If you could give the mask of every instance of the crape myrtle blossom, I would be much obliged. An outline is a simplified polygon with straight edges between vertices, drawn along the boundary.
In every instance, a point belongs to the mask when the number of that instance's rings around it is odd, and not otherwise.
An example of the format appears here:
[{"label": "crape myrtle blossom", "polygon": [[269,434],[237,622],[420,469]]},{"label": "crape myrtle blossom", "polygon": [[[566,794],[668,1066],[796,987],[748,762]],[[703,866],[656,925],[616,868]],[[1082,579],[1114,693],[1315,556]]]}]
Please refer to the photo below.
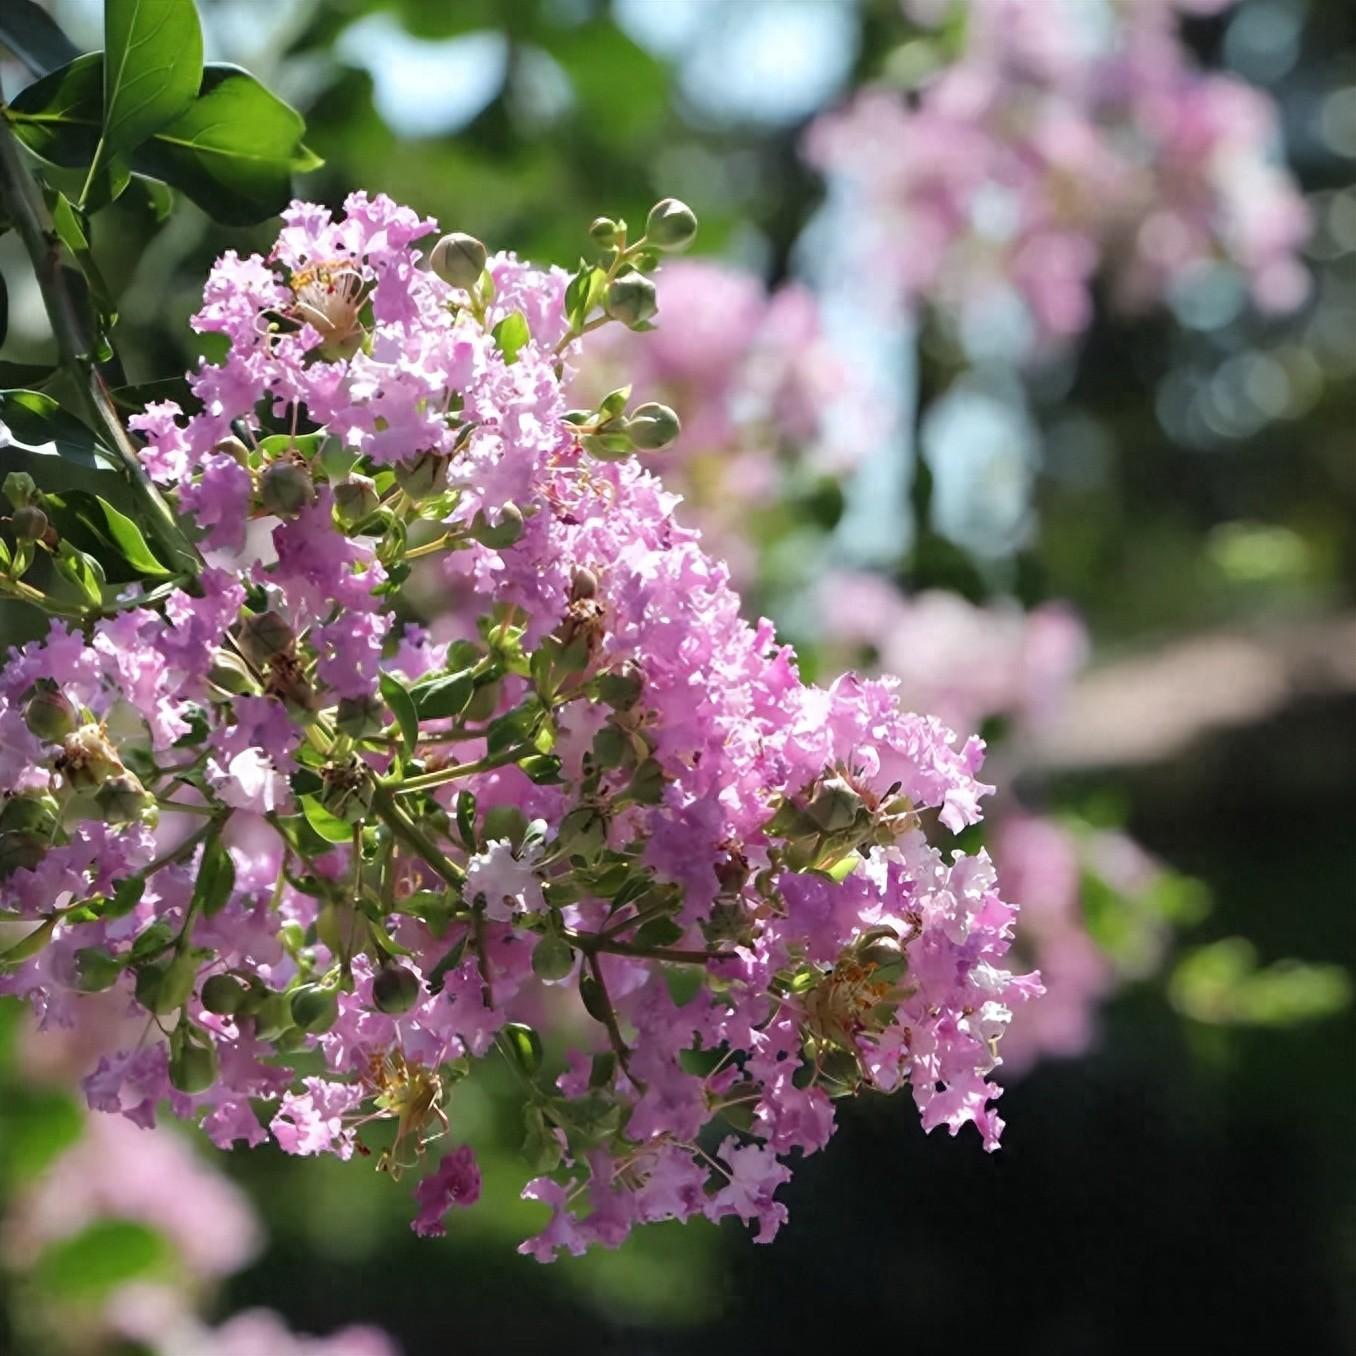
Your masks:
[{"label": "crape myrtle blossom", "polygon": [[[768,622],[747,623],[728,578],[641,459],[675,435],[673,411],[615,389],[590,408],[567,407],[569,375],[594,328],[649,326],[658,306],[651,272],[696,229],[681,203],[657,204],[638,240],[619,222],[594,223],[604,255],[575,274],[538,270],[455,234],[420,252],[434,224],[381,197],[353,194],[343,217],[295,203],[269,257],[219,259],[194,326],[230,341],[224,358],[190,374],[198,413],[159,403],[135,419],[146,466],[211,548],[217,566],[179,585],[132,590],[10,654],[0,684],[4,852],[0,902],[16,940],[2,956],[1,991],[29,996],[46,1024],[61,1025],[97,990],[142,1016],[144,1037],[103,1056],[84,1080],[90,1105],[150,1126],[167,1107],[223,1147],[273,1138],[286,1152],[370,1159],[393,1176],[418,1171],[416,1231],[436,1234],[479,1196],[479,1168],[457,1134],[456,1085],[486,1059],[508,1059],[522,1077],[528,1195],[552,1213],[531,1255],[618,1244],[636,1223],[734,1215],[769,1240],[786,1216],[775,1195],[796,1158],[828,1142],[837,1097],[909,1084],[926,1128],[976,1126],[987,1149],[999,1142],[991,1075],[1012,1009],[1041,990],[1005,966],[1017,911],[1002,898],[989,860],[947,846],[980,817],[982,742],[901,707],[894,680],[842,676],[826,688],[807,685]],[[440,562],[461,638],[436,646],[406,611],[400,587],[416,560]],[[548,993],[577,995],[583,1038],[557,1071],[533,1025]],[[10,501],[59,506],[11,476]]]},{"label": "crape myrtle blossom", "polygon": [[[1177,31],[1178,10],[1206,12],[1226,7],[1230,0],[1175,5],[1171,0],[968,0],[960,52],[923,85],[913,102],[886,86],[869,87],[810,126],[806,157],[850,198],[855,237],[869,255],[878,292],[892,304],[930,305],[965,332],[975,332],[1019,298],[1034,348],[1076,336],[1090,324],[1093,277],[1104,270],[1121,305],[1143,309],[1222,260],[1240,271],[1261,310],[1288,311],[1306,297],[1309,278],[1298,256],[1308,233],[1307,210],[1296,185],[1274,157],[1279,137],[1276,111],[1268,95],[1234,77],[1200,72]],[[957,4],[910,0],[905,11],[925,28],[948,22]]]}]

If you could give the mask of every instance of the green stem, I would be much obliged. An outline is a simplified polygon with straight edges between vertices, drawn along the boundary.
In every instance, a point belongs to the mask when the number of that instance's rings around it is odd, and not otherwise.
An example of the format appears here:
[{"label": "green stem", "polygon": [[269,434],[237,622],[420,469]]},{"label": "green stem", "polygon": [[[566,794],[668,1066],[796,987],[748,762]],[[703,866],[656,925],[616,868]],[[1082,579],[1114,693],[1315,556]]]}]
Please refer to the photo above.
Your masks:
[{"label": "green stem", "polygon": [[61,363],[75,381],[88,415],[104,434],[123,467],[146,515],[148,528],[178,570],[197,577],[203,562],[178,524],[171,509],[142,466],[136,448],[123,428],[106,385],[91,357],[93,347],[78,306],[63,276],[59,241],[41,193],[24,162],[20,144],[10,124],[7,106],[0,100],[0,194],[24,244],[51,323]]},{"label": "green stem", "polygon": [[395,795],[405,795],[443,785],[461,778],[509,764],[533,752],[533,749],[520,746],[473,761],[447,767],[405,779],[393,788]]},{"label": "green stem", "polygon": [[701,964],[737,958],[735,953],[694,949],[651,947],[619,940],[601,933],[577,933],[566,931],[565,936],[568,942],[589,956],[599,953],[606,953],[659,960],[679,964]]},{"label": "green stem", "polygon": [[379,783],[373,787],[371,809],[391,830],[394,835],[402,841],[427,863],[445,882],[459,889],[465,878],[464,871],[449,860],[446,856],[403,811],[396,802],[389,788]]}]

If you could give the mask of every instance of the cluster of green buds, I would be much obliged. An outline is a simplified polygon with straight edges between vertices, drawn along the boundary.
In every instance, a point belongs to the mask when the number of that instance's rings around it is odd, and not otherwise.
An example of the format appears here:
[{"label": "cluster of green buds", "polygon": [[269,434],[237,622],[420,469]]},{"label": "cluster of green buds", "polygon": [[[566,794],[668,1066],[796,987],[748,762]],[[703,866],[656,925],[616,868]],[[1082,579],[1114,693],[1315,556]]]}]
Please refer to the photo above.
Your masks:
[{"label": "cluster of green buds", "polygon": [[780,859],[792,871],[818,870],[840,878],[854,867],[859,850],[893,843],[916,815],[915,806],[894,786],[882,797],[875,796],[849,769],[841,768],[822,777],[798,797],[786,797],[767,826],[767,832],[785,840]]}]

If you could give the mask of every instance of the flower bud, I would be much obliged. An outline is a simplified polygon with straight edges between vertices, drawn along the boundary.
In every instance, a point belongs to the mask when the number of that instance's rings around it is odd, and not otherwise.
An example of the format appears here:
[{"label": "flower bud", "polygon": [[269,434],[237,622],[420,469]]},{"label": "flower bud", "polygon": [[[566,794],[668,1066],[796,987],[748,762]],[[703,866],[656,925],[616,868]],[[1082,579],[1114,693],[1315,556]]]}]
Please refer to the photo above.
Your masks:
[{"label": "flower bud", "polygon": [[116,981],[123,967],[121,961],[101,948],[89,947],[78,949],[74,955],[74,987],[81,992],[101,992],[111,987]]},{"label": "flower bud", "polygon": [[336,485],[333,490],[333,514],[336,522],[342,527],[352,527],[362,522],[376,510],[380,503],[375,483],[371,478],[360,475],[352,475],[349,479]]},{"label": "flower bud", "polygon": [[860,796],[843,780],[837,777],[825,781],[807,807],[808,816],[820,830],[826,833],[838,832],[851,826],[864,804]]},{"label": "flower bud", "polygon": [[36,482],[28,472],[17,471],[7,474],[1,487],[4,494],[16,511],[28,505],[37,492]]},{"label": "flower bud", "polygon": [[57,824],[59,809],[56,799],[49,795],[16,795],[6,801],[0,811],[0,830],[38,834],[50,837]]},{"label": "flower bud", "polygon": [[645,450],[655,450],[669,445],[677,438],[681,430],[681,425],[677,414],[670,407],[656,403],[646,403],[636,408],[626,422],[626,429],[636,447]]},{"label": "flower bud", "polygon": [[283,993],[270,992],[254,1013],[255,1037],[263,1041],[272,1041],[293,1025],[289,996]]},{"label": "flower bud", "polygon": [[30,732],[39,738],[49,742],[55,742],[62,739],[76,728],[77,720],[74,706],[55,684],[48,681],[40,682],[24,708],[24,720]]},{"label": "flower bud", "polygon": [[170,1036],[169,1078],[172,1085],[179,1092],[191,1095],[205,1091],[215,1083],[218,1075],[218,1062],[215,1044],[208,1035],[181,1023]]},{"label": "flower bud", "polygon": [[531,962],[534,973],[542,980],[549,983],[561,981],[570,975],[574,966],[574,953],[567,941],[556,933],[547,933],[537,943],[532,951]]},{"label": "flower bud", "polygon": [[290,626],[278,612],[270,610],[262,613],[254,614],[247,618],[241,629],[241,643],[251,659],[260,664],[291,653],[295,643],[295,636]]},{"label": "flower bud", "polygon": [[127,824],[141,819],[154,805],[154,800],[134,774],[124,771],[106,779],[99,787],[95,795],[95,800],[107,823],[111,825]]},{"label": "flower bud", "polygon": [[608,287],[604,301],[604,309],[609,316],[631,328],[644,323],[657,313],[658,306],[657,291],[654,283],[638,272],[630,271],[620,275]]},{"label": "flower bud", "polygon": [[221,973],[209,977],[203,984],[200,991],[200,998],[203,1008],[217,1015],[232,1016],[238,1013],[248,994],[246,986],[233,975]]},{"label": "flower bud", "polygon": [[616,239],[618,231],[618,223],[604,216],[594,219],[589,228],[589,235],[600,246],[611,246]]},{"label": "flower bud", "polygon": [[77,790],[95,790],[109,778],[119,775],[125,771],[117,752],[99,724],[86,724],[66,735],[62,741],[62,750],[56,761],[57,768],[71,787]]},{"label": "flower bud", "polygon": [[315,499],[315,488],[309,470],[301,460],[285,457],[268,466],[260,475],[259,497],[262,508],[276,516],[286,518],[295,517]]},{"label": "flower bud", "polygon": [[218,650],[215,654],[207,675],[209,682],[222,691],[231,694],[239,695],[257,692],[257,684],[245,664],[239,656],[227,650]]},{"label": "flower bud", "polygon": [[597,593],[597,579],[591,570],[581,566],[576,566],[572,573],[571,579],[570,602],[577,602],[593,599]]},{"label": "flower bud", "polygon": [[698,227],[697,217],[687,205],[673,198],[666,198],[658,203],[651,209],[647,221],[645,234],[649,241],[661,250],[669,252],[684,250],[695,238]]},{"label": "flower bud", "polygon": [[385,707],[379,699],[369,694],[358,697],[345,697],[339,701],[336,711],[336,728],[342,733],[356,739],[381,732],[384,724]]},{"label": "flower bud", "polygon": [[339,1015],[336,989],[311,984],[301,986],[291,995],[290,1010],[293,1023],[301,1030],[317,1034],[329,1030]]},{"label": "flower bud", "polygon": [[165,1015],[181,1007],[191,994],[199,965],[204,953],[194,950],[186,950],[171,956],[170,960],[154,965],[144,965],[137,972],[135,995],[138,1003],[154,1014]]},{"label": "flower bud", "polygon": [[483,243],[469,234],[455,232],[444,236],[434,245],[429,258],[430,267],[437,276],[450,285],[468,291],[477,285],[486,265],[487,251]]},{"label": "flower bud", "polygon": [[407,1012],[418,1002],[421,995],[421,985],[418,976],[406,966],[396,963],[391,963],[382,967],[375,975],[372,984],[372,1001],[375,1008],[384,1013],[395,1015]]},{"label": "flower bud", "polygon": [[212,450],[215,454],[229,456],[243,467],[249,468],[249,451],[245,444],[240,438],[233,436],[228,436],[215,444]]},{"label": "flower bud", "polygon": [[482,510],[477,512],[469,530],[471,537],[481,544],[496,550],[512,547],[521,538],[524,528],[524,518],[517,506],[511,502],[501,505],[497,522],[490,523]]},{"label": "flower bud", "polygon": [[0,830],[0,879],[4,879],[17,870],[33,870],[42,862],[48,841],[46,837],[27,830]]},{"label": "flower bud", "polygon": [[412,499],[418,501],[440,490],[445,486],[448,458],[427,451],[409,462],[398,464],[393,468],[398,486]]},{"label": "flower bud", "polygon": [[42,509],[31,503],[15,510],[11,520],[14,534],[19,541],[36,541],[42,539],[48,530],[49,522],[47,515]]}]

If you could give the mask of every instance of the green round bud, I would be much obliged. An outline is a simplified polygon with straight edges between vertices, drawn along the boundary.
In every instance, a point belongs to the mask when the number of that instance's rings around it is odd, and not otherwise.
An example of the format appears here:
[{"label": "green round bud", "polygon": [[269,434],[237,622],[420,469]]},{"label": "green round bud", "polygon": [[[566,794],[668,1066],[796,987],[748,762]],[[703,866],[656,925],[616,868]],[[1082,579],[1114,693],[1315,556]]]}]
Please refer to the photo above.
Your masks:
[{"label": "green round bud", "polygon": [[483,243],[469,234],[457,232],[443,236],[434,246],[429,257],[430,267],[437,276],[450,285],[468,291],[476,286],[486,266],[487,250]]},{"label": "green round bud", "polygon": [[137,972],[135,995],[138,1002],[149,1011],[158,1015],[165,1015],[181,1007],[191,994],[199,965],[202,957],[193,951],[186,951],[173,955],[167,962],[142,966]]},{"label": "green round bud", "polygon": [[251,659],[260,664],[292,652],[295,642],[294,632],[285,619],[278,612],[271,611],[250,615],[241,627],[241,644]]},{"label": "green round bud", "polygon": [[413,500],[418,501],[442,489],[446,483],[448,458],[427,451],[409,462],[397,464],[394,469],[397,485]]},{"label": "green round bud", "polygon": [[224,1016],[232,1016],[239,1012],[249,993],[247,987],[235,976],[219,972],[204,981],[200,991],[201,1004],[207,1011]]},{"label": "green round bud", "polygon": [[490,682],[478,684],[473,691],[462,716],[468,721],[481,721],[489,719],[497,712],[501,702],[503,691],[502,681],[496,680]]},{"label": "green round bud", "polygon": [[354,738],[360,738],[380,732],[384,724],[385,708],[382,702],[370,693],[357,697],[346,697],[339,700],[336,712],[336,728],[342,733]]},{"label": "green round bud", "polygon": [[214,1043],[206,1036],[194,1038],[186,1037],[179,1039],[172,1039],[168,1071],[171,1084],[178,1091],[189,1095],[203,1092],[214,1084],[218,1075],[218,1060]]},{"label": "green round bud", "polygon": [[34,504],[28,504],[15,510],[11,520],[14,533],[19,541],[37,541],[44,537],[49,527],[49,521],[45,512]]},{"label": "green round bud", "polygon": [[654,283],[639,272],[631,271],[619,275],[608,287],[604,301],[604,309],[609,316],[630,327],[645,323],[656,314],[658,307],[657,291]]},{"label": "green round bud", "polygon": [[352,527],[364,521],[378,508],[380,502],[374,481],[368,477],[354,474],[349,479],[336,485],[333,490],[333,514],[336,522],[343,527]]},{"label": "green round bud", "polygon": [[618,224],[611,219],[601,215],[591,223],[588,234],[600,246],[611,246],[616,239],[618,231]]},{"label": "green round bud", "polygon": [[263,1041],[272,1041],[293,1025],[289,995],[277,992],[270,992],[259,1005],[254,1014],[255,1037]]},{"label": "green round bud", "polygon": [[337,1019],[338,1013],[337,993],[335,989],[309,983],[295,990],[291,996],[290,1009],[293,1023],[301,1030],[317,1034],[329,1030]]},{"label": "green round bud", "polygon": [[123,967],[121,961],[99,947],[79,948],[74,955],[74,987],[81,992],[98,992],[106,990],[115,983]]},{"label": "green round bud", "polygon": [[6,475],[2,485],[3,493],[15,509],[20,509],[29,504],[37,492],[36,482],[28,472],[16,471]]},{"label": "green round bud", "polygon": [[570,600],[574,602],[591,600],[596,597],[598,585],[596,576],[591,570],[581,566],[576,566],[572,572],[571,581]]},{"label": "green round bud", "polygon": [[315,488],[310,472],[302,461],[286,457],[269,465],[261,474],[259,484],[259,500],[265,511],[284,518],[295,517],[315,499]]},{"label": "green round bud", "polygon": [[0,811],[0,830],[33,833],[51,836],[58,822],[59,806],[55,798],[49,795],[15,795],[5,801]]},{"label": "green round bud", "polygon": [[229,456],[242,466],[248,468],[249,464],[249,450],[245,444],[239,437],[229,436],[214,444],[213,453]]},{"label": "green round bud", "polygon": [[420,1000],[422,987],[418,976],[406,966],[394,962],[382,967],[372,979],[372,1001],[375,1008],[384,1013],[395,1015],[407,1012]]},{"label": "green round bud", "polygon": [[43,685],[38,688],[25,706],[24,720],[31,733],[44,741],[56,742],[73,732],[77,724],[76,710],[70,700],[55,685]]},{"label": "green round bud", "polygon": [[230,651],[218,650],[215,654],[207,675],[209,681],[220,690],[230,694],[239,695],[258,692],[256,681],[240,657]]},{"label": "green round bud", "polygon": [[862,799],[847,783],[836,777],[824,783],[807,807],[807,813],[815,825],[825,833],[838,832],[851,826],[864,806]]},{"label": "green round bud", "polygon": [[636,447],[645,450],[656,450],[667,446],[675,440],[681,431],[680,421],[675,411],[667,406],[652,402],[638,406],[626,422],[626,429]]},{"label": "green round bud", "polygon": [[524,519],[521,511],[514,503],[506,503],[499,508],[498,522],[490,523],[482,510],[478,511],[469,531],[472,538],[481,544],[494,549],[505,549],[512,546],[521,538],[524,528]]},{"label": "green round bud", "polygon": [[143,817],[154,805],[154,800],[134,774],[124,771],[105,780],[95,794],[95,800],[107,823],[112,825],[133,823]]},{"label": "green round bud", "polygon": [[574,966],[574,952],[564,938],[554,933],[547,933],[535,945],[531,958],[531,965],[536,976],[546,982],[557,982],[566,978],[572,973]]},{"label": "green round bud", "polygon": [[686,248],[696,236],[698,225],[696,216],[687,205],[673,198],[666,198],[655,205],[649,213],[645,233],[648,240],[660,249],[669,252],[679,251]]},{"label": "green round bud", "polygon": [[48,841],[46,836],[24,830],[0,830],[0,879],[6,878],[18,869],[33,870],[43,861]]}]

